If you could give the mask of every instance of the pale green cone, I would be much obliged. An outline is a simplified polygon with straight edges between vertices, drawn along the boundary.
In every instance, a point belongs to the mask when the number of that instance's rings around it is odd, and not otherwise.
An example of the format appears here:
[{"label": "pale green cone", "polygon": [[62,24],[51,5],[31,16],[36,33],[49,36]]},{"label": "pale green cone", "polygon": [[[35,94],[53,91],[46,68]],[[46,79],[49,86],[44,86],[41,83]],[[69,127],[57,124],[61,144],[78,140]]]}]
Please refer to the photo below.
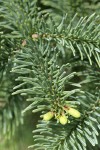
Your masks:
[{"label": "pale green cone", "polygon": [[48,121],[53,118],[54,115],[53,112],[49,112],[43,115],[43,120]]},{"label": "pale green cone", "polygon": [[76,118],[79,118],[81,115],[79,111],[73,108],[69,108],[68,110],[67,108],[67,112],[72,116]]},{"label": "pale green cone", "polygon": [[59,117],[59,122],[63,125],[65,125],[68,121],[67,117],[64,115],[63,115]]}]

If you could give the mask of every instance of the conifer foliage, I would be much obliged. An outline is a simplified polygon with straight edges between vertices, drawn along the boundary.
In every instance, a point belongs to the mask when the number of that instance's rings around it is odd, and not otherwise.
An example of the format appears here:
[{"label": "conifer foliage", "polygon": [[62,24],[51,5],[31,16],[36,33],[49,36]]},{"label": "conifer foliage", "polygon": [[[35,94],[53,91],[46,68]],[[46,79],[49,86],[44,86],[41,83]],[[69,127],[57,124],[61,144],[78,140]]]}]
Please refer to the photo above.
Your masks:
[{"label": "conifer foliage", "polygon": [[[87,1],[79,0],[75,1],[71,0],[54,1],[46,0],[48,1],[40,0],[42,1],[32,0],[10,0],[6,1],[0,0],[0,121],[1,119],[0,130],[4,131],[3,134],[10,133],[14,130],[19,123],[22,123],[23,117],[21,112],[26,113],[30,110],[36,115],[39,111],[40,116],[36,128],[33,132],[33,136],[34,142],[28,147],[37,150],[97,150],[100,148],[99,144],[100,118],[100,48],[100,29],[99,2],[90,0],[86,8]],[[89,5],[93,6],[90,9]]]}]

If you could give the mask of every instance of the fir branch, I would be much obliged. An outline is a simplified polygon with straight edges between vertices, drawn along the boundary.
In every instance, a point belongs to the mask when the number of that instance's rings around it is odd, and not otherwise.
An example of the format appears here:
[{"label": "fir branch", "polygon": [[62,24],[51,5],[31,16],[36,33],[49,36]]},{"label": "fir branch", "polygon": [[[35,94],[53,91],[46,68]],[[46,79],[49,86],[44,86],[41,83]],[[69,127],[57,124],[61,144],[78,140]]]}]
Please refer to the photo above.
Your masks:
[{"label": "fir branch", "polygon": [[[67,22],[68,19],[66,14],[63,18],[60,24],[54,22],[58,20],[53,19],[48,15],[41,16],[42,12],[38,11],[36,6],[37,2],[29,1],[19,1],[11,0],[5,1],[1,0],[0,3],[0,16],[2,20],[0,26],[0,31],[6,34],[0,34],[0,41],[1,39],[0,48],[0,55],[1,59],[0,64],[4,67],[5,59],[8,64],[8,58],[13,57],[14,60],[8,68],[11,69],[12,67],[12,74],[16,79],[16,83],[12,81],[13,85],[10,90],[7,91],[9,94],[7,101],[8,103],[11,98],[11,104],[2,105],[0,119],[4,120],[3,124],[8,125],[5,131],[9,131],[9,125],[12,129],[13,123],[13,119],[15,119],[16,125],[20,122],[21,110],[21,103],[16,103],[16,99],[20,98],[19,94],[23,96],[27,99],[30,103],[23,112],[25,112],[31,109],[33,113],[41,112],[42,116],[46,113],[50,115],[48,120],[52,119],[52,121],[42,121],[37,125],[37,129],[33,131],[34,135],[34,145],[32,146],[36,150],[43,149],[64,150],[69,149],[82,150],[86,150],[88,146],[92,149],[92,146],[98,145],[98,135],[100,127],[99,122],[100,122],[99,115],[100,108],[99,107],[99,103],[100,98],[99,93],[99,72],[98,65],[100,68],[100,39],[99,41],[100,34],[99,15],[93,14],[89,17],[81,17],[78,22],[76,14],[71,20]],[[75,119],[75,114],[69,113],[70,108],[75,111],[76,106],[81,113],[81,116],[80,118]],[[66,115],[69,118],[65,119],[70,121],[69,125],[68,122],[62,123],[59,118],[65,112],[65,108],[67,108]],[[78,116],[80,116],[80,114],[77,110]],[[8,123],[10,119],[10,126]],[[8,88],[9,84],[5,87]],[[7,72],[7,76],[10,71]],[[13,93],[11,96],[11,91]]]},{"label": "fir branch", "polygon": [[[33,136],[34,140],[34,145],[30,146],[31,147],[36,149],[36,150],[41,148],[42,149],[53,149],[55,150],[60,149],[58,150],[65,149],[73,149],[73,148],[77,150],[84,149],[86,149],[87,144],[89,144],[85,141],[88,140],[94,147],[98,142],[97,137],[99,133],[98,131],[99,127],[99,122],[100,122],[99,118],[99,114],[100,108],[99,110],[98,103],[100,106],[100,101],[97,100],[96,103],[94,99],[95,105],[94,103],[94,107],[90,107],[89,111],[88,109],[86,115],[79,121],[78,121],[73,120],[71,125],[71,123],[62,128],[61,127],[60,125],[52,122],[51,121],[47,123],[43,122],[43,121],[38,124],[36,131],[34,129],[33,133],[36,134]],[[38,142],[40,139],[40,143],[38,145]],[[97,128],[98,126],[98,130]],[[96,118],[98,119],[95,119]]]}]

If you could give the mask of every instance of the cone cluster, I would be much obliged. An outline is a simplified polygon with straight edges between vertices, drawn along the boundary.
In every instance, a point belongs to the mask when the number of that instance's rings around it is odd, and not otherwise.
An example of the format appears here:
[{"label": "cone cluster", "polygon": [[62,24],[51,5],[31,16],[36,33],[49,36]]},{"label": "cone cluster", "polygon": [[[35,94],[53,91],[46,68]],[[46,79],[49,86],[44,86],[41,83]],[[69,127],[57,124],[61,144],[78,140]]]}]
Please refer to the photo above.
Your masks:
[{"label": "cone cluster", "polygon": [[80,118],[81,116],[80,112],[77,110],[73,108],[66,106],[65,107],[64,105],[63,110],[62,112],[64,113],[58,114],[56,112],[50,111],[43,115],[43,120],[48,121],[52,119],[54,117],[63,125],[64,125],[66,124],[71,122],[68,120],[68,116],[70,115],[75,118]]}]

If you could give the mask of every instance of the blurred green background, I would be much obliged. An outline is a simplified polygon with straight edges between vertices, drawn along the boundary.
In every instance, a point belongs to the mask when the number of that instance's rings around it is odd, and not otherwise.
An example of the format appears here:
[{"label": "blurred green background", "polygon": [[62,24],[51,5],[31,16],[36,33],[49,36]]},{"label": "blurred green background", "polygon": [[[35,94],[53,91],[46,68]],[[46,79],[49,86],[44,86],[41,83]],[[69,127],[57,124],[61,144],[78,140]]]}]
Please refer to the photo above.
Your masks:
[{"label": "blurred green background", "polygon": [[24,118],[24,123],[23,125],[19,125],[18,129],[17,127],[14,135],[15,136],[13,136],[9,139],[8,140],[6,136],[8,135],[5,136],[2,136],[2,139],[0,136],[0,150],[27,150],[29,145],[33,144],[32,133],[32,129],[33,131],[36,125],[38,116],[34,116],[31,112],[27,114]]}]

